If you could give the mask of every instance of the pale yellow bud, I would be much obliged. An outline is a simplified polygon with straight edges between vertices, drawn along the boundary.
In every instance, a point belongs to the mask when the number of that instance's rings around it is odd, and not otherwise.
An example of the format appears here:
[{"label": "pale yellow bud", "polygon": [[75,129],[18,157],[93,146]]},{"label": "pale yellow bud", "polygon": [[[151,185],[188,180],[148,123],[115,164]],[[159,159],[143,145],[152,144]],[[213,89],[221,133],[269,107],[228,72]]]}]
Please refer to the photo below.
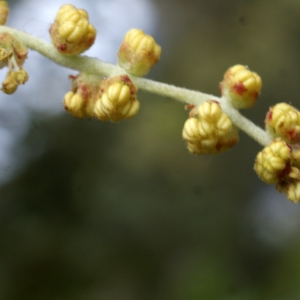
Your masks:
[{"label": "pale yellow bud", "polygon": [[70,91],[65,95],[64,100],[64,108],[68,111],[75,117],[80,118],[84,118],[86,114],[85,111],[85,104],[84,100],[79,94],[75,94],[71,91]]},{"label": "pale yellow bud", "polygon": [[94,27],[90,24],[88,19],[88,15],[86,11],[81,9],[78,9],[72,5],[63,5],[57,14],[54,24],[51,26],[50,31],[51,37],[54,44],[58,51],[63,54],[72,55],[81,53],[88,49],[93,43],[95,39],[96,35],[96,31]]},{"label": "pale yellow bud", "polygon": [[2,87],[1,89],[4,93],[9,94],[13,94],[16,90],[19,84],[16,79],[16,75],[15,71],[12,70],[8,72],[6,77],[4,81],[2,83]]},{"label": "pale yellow bud", "polygon": [[104,121],[109,121],[118,122],[122,120],[131,118],[136,115],[139,109],[140,105],[136,98],[136,94],[137,90],[127,75],[122,76],[117,76],[104,81],[101,89],[103,92],[101,96],[96,100],[94,109],[94,113],[97,118]]},{"label": "pale yellow bud", "polygon": [[22,68],[19,69],[19,70],[15,72],[15,79],[18,84],[25,84],[28,80],[29,77],[27,72]]},{"label": "pale yellow bud", "polygon": [[19,84],[25,84],[25,83],[28,79],[28,75],[26,71],[22,68],[17,71],[11,70],[7,73],[7,75],[5,79],[2,83],[2,91],[7,94],[11,94],[15,92]]},{"label": "pale yellow bud", "polygon": [[275,140],[268,146],[258,153],[255,163],[254,168],[259,177],[265,182],[271,184],[277,183],[285,176],[289,173],[291,167],[290,164],[291,152],[291,148],[282,140],[279,139]]},{"label": "pale yellow bud", "polygon": [[183,138],[188,144],[188,149],[191,153],[200,154],[210,153],[210,154],[222,152],[230,148],[238,142],[238,130],[233,126],[231,121],[226,114],[223,113],[219,104],[214,101],[208,101],[198,106],[198,115],[199,119],[192,117],[185,122],[182,134]]},{"label": "pale yellow bud", "polygon": [[217,122],[217,126],[216,135],[220,136],[224,135],[229,131],[232,126],[232,123],[230,119],[226,114],[222,113],[222,114]]},{"label": "pale yellow bud", "polygon": [[136,76],[143,76],[147,74],[150,70],[153,65],[159,60],[161,53],[161,47],[157,44],[152,36],[145,34],[142,30],[138,29],[132,29],[127,32],[121,45],[118,54],[118,61],[119,65],[129,73]]},{"label": "pale yellow bud", "polygon": [[300,181],[294,181],[290,183],[286,186],[286,195],[289,200],[297,204],[298,203],[300,202]]},{"label": "pale yellow bud", "polygon": [[107,95],[110,100],[111,98],[111,101],[116,101],[116,106],[123,106],[127,104],[131,96],[129,86],[126,85],[119,82],[117,83],[115,83],[108,88]]},{"label": "pale yellow bud", "polygon": [[202,120],[200,119],[198,123],[198,128],[201,138],[209,138],[207,137],[213,138],[217,138],[215,134],[216,128],[215,124],[205,121],[207,120]]},{"label": "pale yellow bud", "polygon": [[198,114],[200,118],[206,120],[211,123],[214,123],[218,121],[222,114],[222,110],[219,104],[213,101],[207,101],[198,106]]},{"label": "pale yellow bud", "polygon": [[190,118],[186,120],[186,121],[183,128],[182,135],[183,139],[191,143],[195,143],[200,140],[200,135],[198,127],[198,120],[195,118]]},{"label": "pale yellow bud", "polygon": [[300,142],[300,113],[297,109],[290,105],[286,103],[279,103],[274,106],[270,108],[267,114],[265,121],[265,125],[266,129],[272,136],[281,138],[288,143],[292,144]]},{"label": "pale yellow bud", "polygon": [[240,109],[252,107],[255,103],[257,99],[261,89],[262,83],[261,79],[259,75],[251,71],[245,66],[239,65],[235,65],[227,70],[227,71],[224,75],[224,80],[220,83],[220,87],[222,95],[228,99],[235,108]]}]

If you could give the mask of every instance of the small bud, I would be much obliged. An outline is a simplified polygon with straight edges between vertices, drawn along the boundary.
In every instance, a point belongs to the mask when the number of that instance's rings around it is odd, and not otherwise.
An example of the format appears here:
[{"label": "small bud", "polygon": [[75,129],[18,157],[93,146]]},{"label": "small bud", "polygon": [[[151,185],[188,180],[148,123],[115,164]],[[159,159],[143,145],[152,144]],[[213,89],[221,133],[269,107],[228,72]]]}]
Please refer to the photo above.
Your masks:
[{"label": "small bud", "polygon": [[75,77],[71,75],[72,83],[71,91],[66,94],[64,98],[64,108],[71,113],[74,117],[81,118],[87,117],[90,118],[94,117],[94,108],[95,102],[98,96],[102,79],[102,77],[98,75],[83,73],[81,73]]},{"label": "small bud", "polygon": [[96,31],[94,27],[89,23],[88,19],[88,15],[86,11],[81,9],[77,9],[72,5],[67,5],[62,6],[58,12],[55,21],[50,28],[50,33],[53,43],[56,48],[61,54],[70,55],[80,54],[90,48],[91,45],[93,44],[96,37]]},{"label": "small bud", "polygon": [[299,111],[290,105],[286,103],[279,103],[274,106],[270,108],[267,114],[265,121],[265,126],[267,131],[274,137],[279,137],[288,143],[292,144],[300,142],[300,115]]},{"label": "small bud", "polygon": [[251,71],[247,67],[240,65],[235,65],[227,70],[227,71],[224,75],[224,79],[220,84],[220,88],[222,95],[228,99],[235,108],[239,109],[248,108],[252,107],[255,103],[257,99],[261,89],[262,85],[261,79],[259,75]]},{"label": "small bud", "polygon": [[256,157],[254,168],[261,180],[267,183],[272,184],[280,182],[291,170],[290,158],[291,160],[291,148],[284,141],[280,139],[275,139],[271,144],[267,146],[261,151],[260,151]]},{"label": "small bud", "polygon": [[195,117],[190,118],[185,122],[182,134],[183,138],[187,143],[188,150],[193,154],[218,153],[226,150],[230,148],[238,142],[238,131],[226,114],[223,113],[219,104],[215,101],[207,101],[199,106],[197,115],[199,119]]},{"label": "small bud", "polygon": [[84,118],[86,114],[85,111],[85,102],[82,96],[71,91],[69,91],[64,97],[64,108],[71,113],[74,117],[79,118]]},{"label": "small bud", "polygon": [[18,86],[18,85],[23,84],[28,80],[28,75],[26,71],[24,69],[20,68],[18,71],[10,70],[7,74],[6,78],[5,79],[2,83],[2,87],[1,89],[4,93],[9,94],[11,94],[15,92]]},{"label": "small bud", "polygon": [[159,60],[161,53],[161,47],[157,44],[152,36],[145,34],[142,30],[138,29],[132,29],[127,32],[121,45],[118,54],[118,61],[119,65],[129,73],[135,76],[143,76],[147,74],[155,63]]},{"label": "small bud", "polygon": [[298,203],[300,202],[300,181],[295,181],[293,182],[292,182],[286,186],[286,195],[289,200],[297,204]]},{"label": "small bud", "polygon": [[29,77],[27,72],[22,68],[19,69],[19,70],[15,72],[15,79],[18,84],[25,84],[28,80]]},{"label": "small bud", "polygon": [[6,24],[9,12],[9,9],[6,1],[0,1],[0,25],[2,25]]},{"label": "small bud", "polygon": [[1,89],[4,93],[9,94],[13,94],[16,90],[19,84],[17,80],[16,79],[16,72],[12,70],[10,71],[9,71],[5,79],[2,83],[2,87]]},{"label": "small bud", "polygon": [[99,119],[103,121],[109,121],[118,122],[124,119],[131,118],[136,115],[139,109],[140,105],[136,97],[137,89],[127,75],[123,75],[121,76],[117,76],[103,81],[101,87],[102,94],[98,99],[95,104],[94,110],[95,116]]}]

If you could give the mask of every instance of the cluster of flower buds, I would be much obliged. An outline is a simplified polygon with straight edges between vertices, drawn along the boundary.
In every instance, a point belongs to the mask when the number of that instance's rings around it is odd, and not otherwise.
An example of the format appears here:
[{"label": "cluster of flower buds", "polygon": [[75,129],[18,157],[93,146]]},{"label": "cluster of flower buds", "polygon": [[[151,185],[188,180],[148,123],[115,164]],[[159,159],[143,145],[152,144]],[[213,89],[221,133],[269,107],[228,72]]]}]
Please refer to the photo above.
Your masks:
[{"label": "cluster of flower buds", "polygon": [[64,108],[68,111],[75,117],[80,118],[88,117],[89,118],[96,118],[103,121],[109,121],[118,122],[124,119],[132,118],[138,112],[140,105],[136,97],[137,93],[137,89],[130,79],[127,75],[116,76],[108,79],[102,79],[100,76],[91,74],[82,73],[77,76],[71,77],[72,81],[72,90],[65,95],[64,100]]},{"label": "cluster of flower buds", "polygon": [[2,25],[6,24],[8,18],[9,10],[8,6],[6,1],[0,1],[0,25]]},{"label": "cluster of flower buds", "polygon": [[189,118],[185,123],[182,134],[183,138],[187,143],[188,150],[194,154],[212,154],[224,151],[235,145],[239,139],[237,128],[233,125],[229,117],[223,113],[219,103],[215,101],[207,101],[197,107],[197,111],[194,117]]},{"label": "cluster of flower buds", "polygon": [[278,103],[269,109],[265,121],[265,126],[266,130],[275,140],[261,151],[257,155],[254,168],[259,177],[265,182],[271,184],[276,184],[276,187],[279,192],[286,193],[288,199],[293,202],[296,203],[300,202],[300,150],[298,144],[300,141],[300,112],[292,106],[286,103]]},{"label": "cluster of flower buds", "polygon": [[[118,122],[124,119],[129,119],[136,115],[141,105],[137,99],[137,88],[133,83],[128,75],[122,75],[104,79],[97,75],[82,73],[77,76],[71,76],[72,82],[72,86],[71,91],[66,94],[64,98],[64,108],[77,118],[82,118],[86,117],[91,118],[95,117],[100,120]],[[132,75],[141,76],[145,75],[158,60],[160,56],[161,50],[152,37],[145,34],[142,30],[136,29],[132,29],[126,35],[121,46],[118,54],[120,66]],[[82,33],[78,15],[87,16],[80,10],[76,10],[72,5],[63,5],[57,15],[55,23],[51,27],[50,32],[54,42],[60,52],[63,39],[63,45],[66,42],[64,34],[68,33],[68,38],[76,36]],[[66,54],[65,49],[74,49],[74,45],[69,45],[63,49]],[[73,33],[69,28],[75,28]],[[67,27],[67,22],[71,22],[68,26]]]},{"label": "cluster of flower buds", "polygon": [[227,70],[227,71],[224,75],[223,81],[220,84],[220,89],[222,94],[227,100],[231,102],[232,106],[238,109],[250,108],[254,105],[257,99],[261,89],[262,85],[261,79],[259,75],[249,70],[246,66],[240,65],[235,65]]},{"label": "cluster of flower buds", "polygon": [[58,12],[55,21],[50,28],[50,33],[53,43],[56,48],[61,54],[70,55],[74,55],[79,54],[87,50],[93,44],[96,37],[96,31],[94,27],[89,23],[88,19],[88,15],[86,11],[82,9],[78,9],[72,5],[66,4],[61,7]]},{"label": "cluster of flower buds", "polygon": [[271,143],[258,153],[255,163],[254,168],[260,179],[269,184],[275,184],[278,191],[282,193],[286,193],[287,198],[291,201],[295,203],[300,203],[300,173],[299,169],[300,165],[300,149],[294,149],[282,139],[278,138]]},{"label": "cluster of flower buds", "polygon": [[22,67],[27,56],[28,51],[26,47],[22,44],[12,35],[4,32],[5,33],[0,33],[0,68],[8,67],[8,72],[5,79],[2,83],[2,86],[1,90],[7,94],[11,94],[15,92],[17,88],[20,84],[24,84],[28,79],[28,75]]},{"label": "cluster of flower buds", "polygon": [[152,36],[145,34],[142,30],[138,29],[132,29],[127,32],[121,45],[118,54],[118,61],[119,65],[129,73],[135,76],[143,76],[147,74],[150,70],[153,65],[159,60],[161,53],[161,47],[157,44]]}]

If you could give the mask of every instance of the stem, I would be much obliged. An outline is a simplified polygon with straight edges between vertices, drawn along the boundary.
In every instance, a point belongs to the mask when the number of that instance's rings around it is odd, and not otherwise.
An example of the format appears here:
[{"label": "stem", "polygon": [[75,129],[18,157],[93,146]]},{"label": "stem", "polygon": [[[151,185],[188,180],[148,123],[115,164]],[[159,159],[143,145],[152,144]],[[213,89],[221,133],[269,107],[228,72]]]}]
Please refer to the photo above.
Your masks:
[{"label": "stem", "polygon": [[[146,91],[171,98],[186,104],[192,104],[197,106],[208,100],[215,100],[220,102],[221,106],[224,111],[230,118],[234,124],[263,146],[268,145],[272,139],[268,133],[243,116],[234,108],[230,104],[225,98],[183,88],[177,87],[172,85],[134,76],[127,74],[137,87]],[[80,55],[72,56],[67,56],[60,54],[52,44],[24,32],[5,26],[0,26],[0,32],[7,32],[14,35],[18,40],[29,48],[38,52],[58,64],[68,68],[82,72],[87,72],[107,76],[113,76],[123,74],[127,72],[118,66],[104,62],[98,59]]]}]

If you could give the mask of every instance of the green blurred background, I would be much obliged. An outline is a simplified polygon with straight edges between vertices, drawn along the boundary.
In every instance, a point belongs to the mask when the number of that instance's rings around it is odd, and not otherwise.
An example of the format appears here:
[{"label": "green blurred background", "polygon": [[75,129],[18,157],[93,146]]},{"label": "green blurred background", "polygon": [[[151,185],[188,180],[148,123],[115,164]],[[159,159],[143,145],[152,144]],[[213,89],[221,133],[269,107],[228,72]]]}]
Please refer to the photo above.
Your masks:
[{"label": "green blurred background", "polygon": [[[269,187],[260,182],[253,170],[254,158],[261,147],[244,134],[240,133],[240,143],[228,152],[217,155],[198,157],[189,154],[181,137],[182,128],[188,114],[182,105],[172,100],[140,91],[141,110],[134,119],[117,124],[103,123],[96,120],[78,120],[63,112],[62,100],[70,85],[66,75],[61,72],[51,76],[52,69],[62,70],[60,66],[45,66],[42,88],[36,86],[37,75],[31,75],[29,84],[19,88],[14,98],[0,95],[5,106],[22,105],[23,93],[32,103],[53,100],[56,104],[56,114],[28,110],[29,128],[12,150],[17,168],[0,186],[0,299],[15,300],[103,300],[140,300],[251,299],[300,300],[300,209],[274,191],[276,187]],[[161,60],[148,77],[157,80],[218,95],[218,85],[226,69],[237,63],[247,65],[263,78],[263,91],[255,107],[243,113],[261,127],[269,105],[284,101],[300,108],[300,0],[201,0],[153,0],[148,2],[155,8],[155,22],[152,33],[163,49]],[[98,20],[90,20],[101,32],[109,30]],[[9,1],[13,11],[22,1]],[[105,1],[91,1],[90,6],[105,5]],[[3,178],[10,168],[9,164],[0,170]],[[1,124],[10,117],[0,112]],[[25,66],[31,66],[30,54]]]}]

